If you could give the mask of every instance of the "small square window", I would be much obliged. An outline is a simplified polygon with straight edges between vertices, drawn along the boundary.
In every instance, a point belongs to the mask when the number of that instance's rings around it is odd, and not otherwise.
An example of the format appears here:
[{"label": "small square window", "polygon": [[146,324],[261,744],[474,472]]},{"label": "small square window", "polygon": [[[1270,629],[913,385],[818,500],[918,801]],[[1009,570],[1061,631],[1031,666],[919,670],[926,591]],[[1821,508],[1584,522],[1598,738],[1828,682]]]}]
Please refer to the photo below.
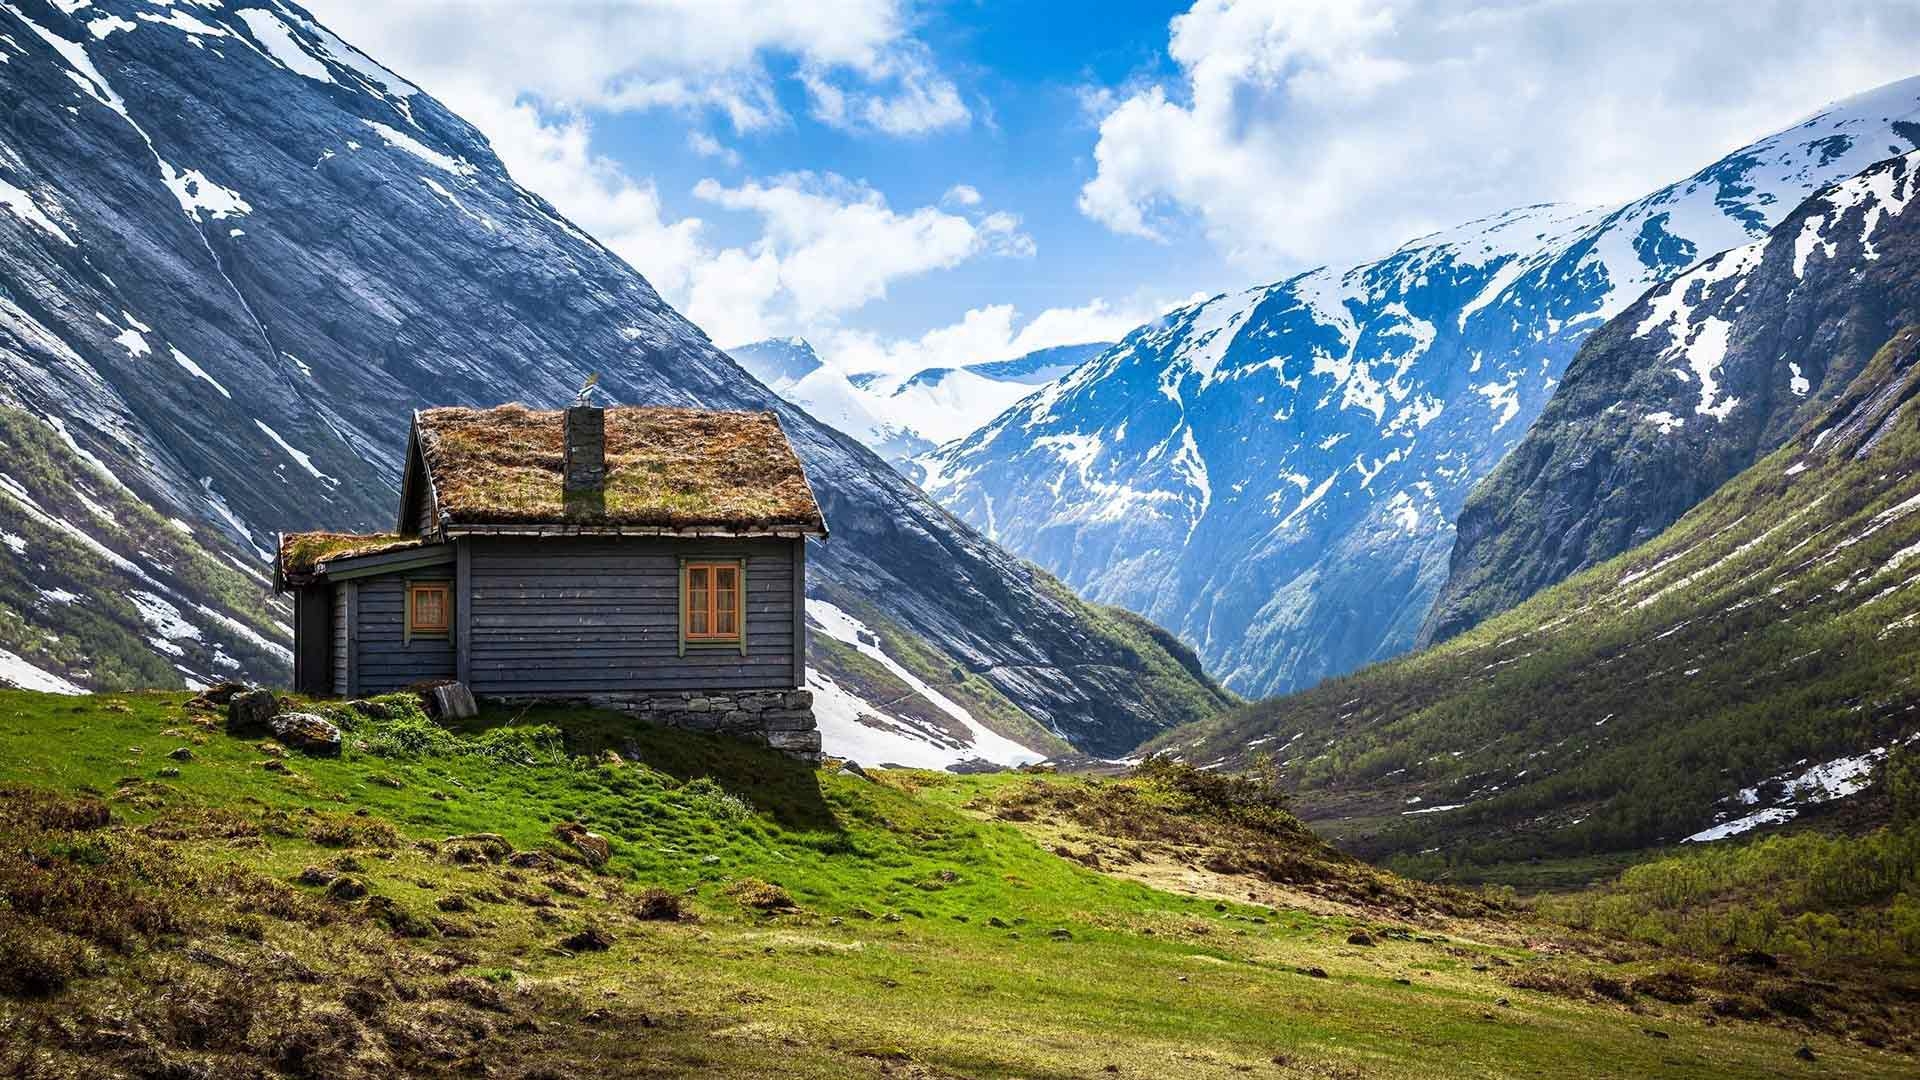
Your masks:
[{"label": "small square window", "polygon": [[407,590],[407,630],[409,636],[447,636],[450,630],[451,601],[449,584],[444,583],[409,583]]},{"label": "small square window", "polygon": [[690,562],[685,565],[683,579],[682,627],[686,641],[701,643],[736,643],[740,641],[743,612],[742,570],[739,562]]}]

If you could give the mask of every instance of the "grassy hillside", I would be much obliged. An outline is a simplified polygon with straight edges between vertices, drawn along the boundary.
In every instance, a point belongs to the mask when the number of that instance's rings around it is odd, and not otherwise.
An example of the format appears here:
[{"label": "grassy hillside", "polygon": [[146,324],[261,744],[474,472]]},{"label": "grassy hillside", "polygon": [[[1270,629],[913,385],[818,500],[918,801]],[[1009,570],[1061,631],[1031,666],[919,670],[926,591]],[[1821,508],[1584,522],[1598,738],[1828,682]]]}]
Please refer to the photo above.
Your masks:
[{"label": "grassy hillside", "polygon": [[[1904,1005],[1882,1017],[1825,998],[1806,1018],[1726,1011],[1728,974],[1703,973],[1698,996],[1678,1004],[1630,988],[1668,986],[1658,953],[1551,930],[1493,898],[1400,880],[1328,851],[1254,783],[1165,766],[1123,782],[1046,775],[818,772],[743,744],[635,726],[609,713],[554,711],[488,715],[457,732],[434,727],[403,697],[379,700],[391,716],[332,708],[350,726],[342,758],[316,761],[232,736],[176,693],[70,699],[8,692],[0,709],[0,1074],[39,1076],[768,1076],[1279,1077],[1899,1075],[1910,1072],[1913,1021]],[[1574,978],[1628,988],[1611,998],[1566,989]],[[1875,996],[1837,983],[1856,1003]]]},{"label": "grassy hillside", "polygon": [[1920,383],[1920,331],[1908,330],[1886,345],[1826,418],[1719,490],[1659,537],[1444,645],[1166,735],[1151,745],[1236,768],[1270,754],[1305,815],[1352,848],[1434,876],[1506,873],[1539,857],[1573,860],[1575,872],[1605,870],[1607,856],[1679,840],[1715,824],[1845,812],[1837,789],[1859,788],[1876,755],[1920,731],[1920,417],[1912,400]]}]

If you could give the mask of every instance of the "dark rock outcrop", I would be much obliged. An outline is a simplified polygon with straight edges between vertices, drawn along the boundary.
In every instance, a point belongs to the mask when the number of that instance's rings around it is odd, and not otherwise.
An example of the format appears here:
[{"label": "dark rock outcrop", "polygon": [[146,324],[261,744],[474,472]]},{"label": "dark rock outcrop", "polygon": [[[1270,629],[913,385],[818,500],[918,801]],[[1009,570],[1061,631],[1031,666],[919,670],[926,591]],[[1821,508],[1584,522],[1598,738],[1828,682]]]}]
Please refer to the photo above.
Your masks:
[{"label": "dark rock outcrop", "polygon": [[317,714],[302,712],[282,712],[267,720],[267,728],[277,741],[289,748],[314,756],[338,756],[341,749],[341,733],[335,725]]},{"label": "dark rock outcrop", "polygon": [[232,694],[227,704],[227,729],[230,734],[245,736],[267,731],[270,722],[278,712],[278,702],[271,690],[251,689]]}]

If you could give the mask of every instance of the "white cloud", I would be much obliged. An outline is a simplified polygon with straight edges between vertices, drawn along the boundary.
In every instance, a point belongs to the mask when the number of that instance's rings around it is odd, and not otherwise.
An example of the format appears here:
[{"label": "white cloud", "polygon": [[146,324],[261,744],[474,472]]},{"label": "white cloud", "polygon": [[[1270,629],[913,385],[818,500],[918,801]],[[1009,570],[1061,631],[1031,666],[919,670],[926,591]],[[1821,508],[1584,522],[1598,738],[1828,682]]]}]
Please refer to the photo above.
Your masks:
[{"label": "white cloud", "polygon": [[633,180],[615,162],[592,152],[590,121],[582,114],[544,115],[529,102],[503,107],[488,104],[467,117],[486,132],[515,178],[525,187],[541,194],[617,254],[643,271],[656,288],[669,297],[684,295],[694,269],[706,255],[702,220],[692,217],[670,222],[663,215],[660,197],[651,180]]},{"label": "white cloud", "polygon": [[1790,123],[1816,104],[1913,73],[1913,48],[1920,35],[1920,5],[1883,0],[1836,0],[1828,4],[1614,0],[1604,3],[1459,3],[1446,0],[1201,0],[1171,23],[1169,52],[1180,73],[1171,83],[1082,92],[1082,102],[1101,116],[1094,177],[1082,187],[1080,209],[1117,232],[1158,238],[1195,220],[1216,248],[1244,266],[1273,271],[1325,259],[1365,256],[1423,232],[1484,213],[1545,199],[1603,203],[1625,200],[1685,174],[1726,150]]},{"label": "white cloud", "polygon": [[533,4],[515,0],[419,0],[374,4],[359,0],[316,0],[308,6],[331,28],[409,76],[461,113],[472,107],[475,93],[510,101],[525,93],[558,107],[618,110],[665,108],[718,111],[741,133],[791,122],[779,99],[777,68],[796,67],[803,88],[825,87],[837,96],[841,123],[894,134],[913,133],[966,123],[970,115],[953,84],[935,68],[925,47],[910,35],[907,15],[900,0],[834,0],[830,3],[770,4],[752,0],[623,0]]},{"label": "white cloud", "polygon": [[943,205],[956,206],[976,206],[982,202],[983,196],[975,187],[965,184],[956,184],[948,189],[944,194],[941,201]]},{"label": "white cloud", "polygon": [[892,281],[953,266],[980,255],[1032,256],[1034,242],[1020,230],[1018,217],[1001,211],[972,216],[924,206],[904,213],[893,210],[879,191],[831,174],[798,173],[729,187],[708,178],[695,187],[696,196],[721,208],[759,215],[763,233],[750,252],[728,260],[736,272],[751,262],[760,269],[754,276],[756,291],[737,281],[708,292],[705,277],[696,277],[686,311],[719,341],[747,341],[784,317],[791,326],[814,325],[883,297]]},{"label": "white cloud", "polygon": [[[376,5],[354,0],[313,0],[310,6],[332,29],[418,83],[484,132],[511,173],[645,274],[665,297],[720,341],[735,342],[825,324],[885,294],[891,282],[984,255],[1031,256],[1035,248],[1011,213],[978,211],[979,197],[946,211],[934,206],[895,212],[878,190],[831,175],[795,174],[727,186],[709,178],[696,187],[696,196],[722,209],[756,214],[765,228],[757,242],[721,248],[696,215],[671,221],[652,179],[634,177],[592,147],[593,117],[621,111],[667,109],[724,116],[736,134],[748,134],[793,123],[781,104],[776,70],[791,70],[808,97],[811,114],[842,129],[912,136],[969,122],[970,114],[952,83],[938,72],[927,49],[910,36],[900,0],[841,0],[830,5],[775,5],[746,0],[638,0],[536,5],[500,0],[422,0]],[[693,153],[733,169],[742,156],[704,127],[703,119],[690,127],[686,145]]]},{"label": "white cloud", "polygon": [[1013,305],[1001,304],[968,310],[958,322],[926,332],[918,338],[889,339],[861,330],[828,330],[813,342],[826,362],[848,373],[875,371],[906,374],[934,367],[955,367],[1014,358],[1045,347],[1115,340],[1174,305],[1166,304],[1111,304],[1102,298],[1079,307],[1048,309],[1022,324]]},{"label": "white cloud", "polygon": [[735,150],[723,144],[711,134],[696,129],[689,132],[687,140],[688,147],[699,156],[717,160],[730,167],[738,168],[742,163],[741,155]]},{"label": "white cloud", "polygon": [[910,42],[877,55],[871,63],[851,68],[867,86],[852,85],[833,70],[815,64],[802,70],[800,78],[811,94],[813,116],[827,125],[850,130],[867,128],[897,136],[914,136],[966,124],[972,117],[953,83],[936,72],[923,46]]}]

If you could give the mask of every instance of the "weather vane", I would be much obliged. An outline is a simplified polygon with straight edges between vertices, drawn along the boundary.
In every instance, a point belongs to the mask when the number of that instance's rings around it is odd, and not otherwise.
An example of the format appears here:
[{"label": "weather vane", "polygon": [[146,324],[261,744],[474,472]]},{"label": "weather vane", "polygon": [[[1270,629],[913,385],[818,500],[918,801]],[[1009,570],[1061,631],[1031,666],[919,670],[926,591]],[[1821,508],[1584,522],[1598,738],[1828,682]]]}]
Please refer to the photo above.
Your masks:
[{"label": "weather vane", "polygon": [[600,375],[596,372],[589,374],[582,384],[576,396],[574,404],[578,406],[591,406],[600,379]]}]

